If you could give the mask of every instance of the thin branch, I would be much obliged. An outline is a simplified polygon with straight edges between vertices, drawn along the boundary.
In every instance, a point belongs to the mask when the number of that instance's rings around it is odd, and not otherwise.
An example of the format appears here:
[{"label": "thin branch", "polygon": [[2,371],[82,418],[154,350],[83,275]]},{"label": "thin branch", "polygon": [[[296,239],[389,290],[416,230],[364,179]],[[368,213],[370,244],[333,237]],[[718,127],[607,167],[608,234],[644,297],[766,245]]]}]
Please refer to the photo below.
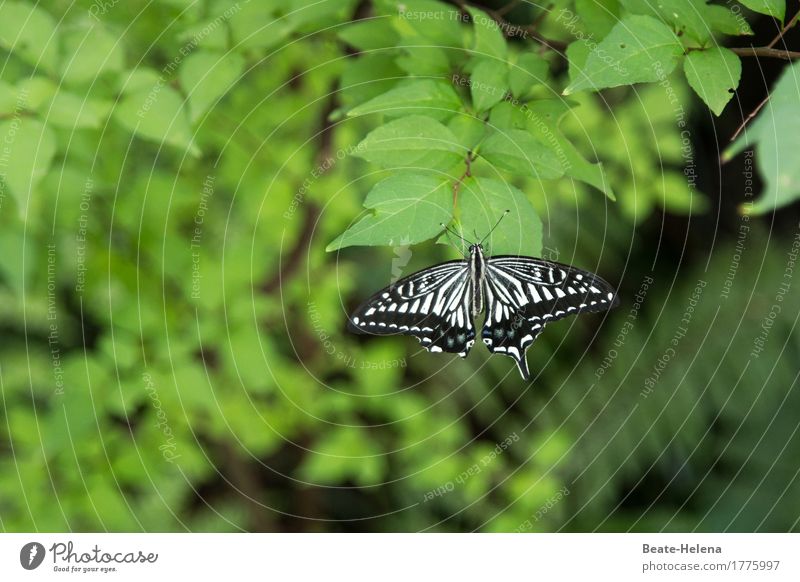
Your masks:
[{"label": "thin branch", "polygon": [[[800,53],[789,51],[784,51],[773,48],[778,42],[782,40],[784,35],[797,21],[800,16],[800,11],[798,11],[766,47],[759,49],[755,48],[751,48],[749,52],[742,56],[759,56],[757,51],[771,51],[769,55],[763,56],[775,56],[789,60],[793,58],[800,58]],[[758,105],[743,121],[730,139],[730,142],[734,142],[748,124],[763,108],[769,101],[771,94],[768,94]],[[749,49],[733,49],[735,53],[742,55],[741,50],[746,51]],[[777,55],[771,53],[777,50]]]},{"label": "thin branch", "polygon": [[762,108],[766,105],[770,98],[770,94],[768,94],[759,104],[747,117],[737,129],[733,135],[730,140],[732,142],[736,139],[750,121],[759,113]]},{"label": "thin branch", "polygon": [[785,60],[789,60],[800,59],[800,52],[777,49],[769,47],[741,47],[739,48],[731,48],[730,50],[739,56],[748,57],[762,57],[777,58]]},{"label": "thin branch", "polygon": [[773,47],[782,39],[785,34],[797,21],[800,16],[800,10],[794,16],[783,28],[767,46],[769,48]]}]

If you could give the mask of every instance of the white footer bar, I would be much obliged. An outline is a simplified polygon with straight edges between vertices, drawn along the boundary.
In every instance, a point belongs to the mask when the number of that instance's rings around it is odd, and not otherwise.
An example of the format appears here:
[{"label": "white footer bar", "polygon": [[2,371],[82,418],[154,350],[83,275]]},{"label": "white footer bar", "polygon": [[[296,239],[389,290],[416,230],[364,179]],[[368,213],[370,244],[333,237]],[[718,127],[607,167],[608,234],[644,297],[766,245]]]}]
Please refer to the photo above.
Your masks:
[{"label": "white footer bar", "polygon": [[459,582],[501,580],[721,580],[800,581],[800,534],[34,534],[0,534],[0,580],[161,580],[173,576],[188,576],[201,580],[211,579],[318,580],[327,582],[452,580]]}]

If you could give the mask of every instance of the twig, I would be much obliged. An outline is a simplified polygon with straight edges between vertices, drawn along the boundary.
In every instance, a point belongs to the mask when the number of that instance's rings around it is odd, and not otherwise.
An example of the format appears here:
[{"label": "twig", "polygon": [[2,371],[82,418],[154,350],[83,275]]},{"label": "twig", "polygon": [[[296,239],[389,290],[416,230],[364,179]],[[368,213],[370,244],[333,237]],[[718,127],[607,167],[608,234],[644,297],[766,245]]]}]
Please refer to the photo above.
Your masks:
[{"label": "twig", "polygon": [[767,46],[769,48],[773,47],[782,39],[784,35],[797,21],[800,16],[800,10],[794,16],[783,28]]},{"label": "twig", "polygon": [[749,47],[731,48],[730,50],[739,56],[750,57],[764,57],[777,58],[785,60],[789,60],[800,59],[800,52],[772,48],[768,46],[766,47]]},{"label": "twig", "polygon": [[[792,51],[776,49],[773,48],[778,42],[782,40],[785,34],[797,21],[800,16],[800,10],[794,16],[779,32],[766,47],[759,48],[755,47],[735,49],[731,51],[741,56],[768,56],[789,60],[800,58],[800,53]],[[748,124],[763,108],[769,101],[771,94],[769,93],[743,121],[730,139],[730,142],[734,142]]]},{"label": "twig", "polygon": [[744,129],[747,124],[759,113],[762,108],[766,105],[770,98],[770,94],[768,94],[759,104],[747,117],[737,129],[729,141],[733,142],[739,135]]}]

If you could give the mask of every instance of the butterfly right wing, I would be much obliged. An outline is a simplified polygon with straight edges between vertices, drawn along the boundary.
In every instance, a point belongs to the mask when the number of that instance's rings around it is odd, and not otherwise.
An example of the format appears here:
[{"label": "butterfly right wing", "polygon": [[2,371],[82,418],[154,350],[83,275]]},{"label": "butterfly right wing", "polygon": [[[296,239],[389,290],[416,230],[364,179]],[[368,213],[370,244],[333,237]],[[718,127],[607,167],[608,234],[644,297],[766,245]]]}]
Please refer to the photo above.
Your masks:
[{"label": "butterfly right wing", "polygon": [[472,295],[474,291],[467,261],[457,259],[420,271],[398,281],[374,295],[353,312],[347,325],[352,332],[379,335],[390,335],[401,334],[415,336],[428,351],[457,353],[465,358],[474,343],[475,331],[470,309]]}]

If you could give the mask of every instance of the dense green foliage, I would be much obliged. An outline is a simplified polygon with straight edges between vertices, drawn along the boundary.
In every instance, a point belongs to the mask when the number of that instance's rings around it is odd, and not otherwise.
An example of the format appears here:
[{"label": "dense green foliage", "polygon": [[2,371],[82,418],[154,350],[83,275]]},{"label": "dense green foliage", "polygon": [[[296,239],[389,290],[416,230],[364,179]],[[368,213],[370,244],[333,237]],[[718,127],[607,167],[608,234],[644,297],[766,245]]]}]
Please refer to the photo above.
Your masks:
[{"label": "dense green foliage", "polygon": [[[747,57],[733,45],[767,21],[767,41],[787,24],[785,0],[707,3],[702,0],[556,0],[547,10],[526,2],[473,5],[426,0],[158,1],[5,1],[0,4],[0,523],[4,530],[310,530],[785,530],[798,529],[796,323],[797,219],[772,212],[800,197],[798,65],[785,65],[770,100],[726,153],[745,169],[719,182],[718,154],[703,146],[703,134],[731,113]],[[426,353],[409,337],[368,341],[345,332],[346,313],[373,291],[418,268],[458,256],[441,233],[448,222],[470,238],[486,234],[506,208],[512,211],[487,243],[491,252],[532,254],[581,266],[618,283],[624,304],[607,318],[588,316],[549,327],[528,354],[535,381],[523,384],[507,361],[476,348],[467,360]],[[765,183],[764,195],[755,203],[755,168]]]}]

